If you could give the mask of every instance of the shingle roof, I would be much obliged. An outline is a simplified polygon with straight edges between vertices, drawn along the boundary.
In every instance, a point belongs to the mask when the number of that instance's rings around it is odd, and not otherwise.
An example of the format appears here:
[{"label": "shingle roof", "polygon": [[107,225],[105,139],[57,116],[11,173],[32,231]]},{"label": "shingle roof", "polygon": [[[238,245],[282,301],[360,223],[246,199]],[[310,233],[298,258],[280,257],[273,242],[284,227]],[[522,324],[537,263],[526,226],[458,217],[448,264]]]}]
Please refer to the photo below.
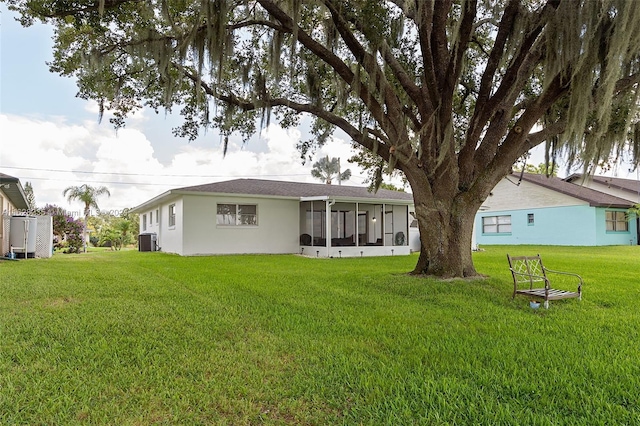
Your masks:
[{"label": "shingle roof", "polygon": [[333,185],[252,179],[238,179],[228,181],[192,186],[174,189],[176,191],[236,194],[258,195],[301,198],[306,197],[320,197],[324,196],[331,197],[358,198],[413,201],[412,194],[403,192],[381,189],[375,193],[369,192],[367,188],[342,185]]},{"label": "shingle roof", "polygon": [[375,193],[369,192],[367,188],[342,185],[332,185],[253,179],[237,179],[228,181],[178,188],[170,190],[139,205],[130,211],[135,212],[140,212],[144,209],[159,202],[164,199],[178,194],[191,193],[228,194],[247,195],[299,199],[309,197],[319,197],[352,199],[397,201],[406,204],[414,202],[412,194],[403,192],[381,189]]},{"label": "shingle roof", "polygon": [[570,182],[557,177],[546,177],[545,175],[524,173],[522,177],[524,181],[530,182],[572,197],[588,202],[591,206],[598,207],[629,208],[634,204],[625,199],[611,195]]},{"label": "shingle roof", "polygon": [[[607,186],[624,190],[637,194],[640,193],[640,181],[632,179],[625,179],[613,177],[601,176],[591,176],[587,178],[593,181]],[[571,182],[581,183],[583,178],[583,174],[573,174],[564,180]]]}]

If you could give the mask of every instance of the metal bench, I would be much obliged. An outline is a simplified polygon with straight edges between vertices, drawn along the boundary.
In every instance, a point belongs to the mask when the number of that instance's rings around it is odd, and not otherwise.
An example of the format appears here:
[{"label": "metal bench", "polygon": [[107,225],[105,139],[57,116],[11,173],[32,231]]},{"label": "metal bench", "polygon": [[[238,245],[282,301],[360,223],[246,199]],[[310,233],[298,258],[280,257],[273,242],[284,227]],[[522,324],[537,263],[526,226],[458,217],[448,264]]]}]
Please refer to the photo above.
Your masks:
[{"label": "metal bench", "polygon": [[[512,257],[507,254],[510,269],[513,278],[514,286],[513,299],[517,295],[525,295],[536,299],[540,299],[544,300],[544,307],[548,309],[550,300],[557,300],[569,298],[577,298],[581,300],[583,280],[580,275],[572,273],[552,270],[543,266],[542,260],[540,255],[532,256],[524,256]],[[556,289],[552,288],[551,283],[547,275],[549,273],[556,274],[575,278],[577,282],[577,292]]]}]

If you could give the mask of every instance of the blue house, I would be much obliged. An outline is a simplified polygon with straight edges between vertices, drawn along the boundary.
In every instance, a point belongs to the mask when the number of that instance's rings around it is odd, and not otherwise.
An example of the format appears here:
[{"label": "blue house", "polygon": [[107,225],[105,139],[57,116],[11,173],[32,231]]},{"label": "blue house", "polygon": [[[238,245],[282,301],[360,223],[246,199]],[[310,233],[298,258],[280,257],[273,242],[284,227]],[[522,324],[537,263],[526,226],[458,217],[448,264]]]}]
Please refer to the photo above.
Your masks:
[{"label": "blue house", "polygon": [[638,245],[638,221],[634,219],[629,220],[626,215],[626,210],[635,203],[631,200],[582,185],[574,175],[566,179],[526,173],[516,173],[507,176],[496,186],[476,216],[475,227],[476,243],[480,245],[520,245],[524,244],[547,245],[601,246],[608,245]]}]

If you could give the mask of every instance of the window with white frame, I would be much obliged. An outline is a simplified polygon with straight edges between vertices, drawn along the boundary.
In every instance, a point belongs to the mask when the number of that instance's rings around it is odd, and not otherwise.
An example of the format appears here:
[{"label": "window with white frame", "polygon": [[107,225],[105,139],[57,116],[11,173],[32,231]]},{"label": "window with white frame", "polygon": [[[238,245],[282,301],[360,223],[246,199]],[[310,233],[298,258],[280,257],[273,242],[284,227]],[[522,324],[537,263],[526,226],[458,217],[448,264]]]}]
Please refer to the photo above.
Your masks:
[{"label": "window with white frame", "polygon": [[156,224],[160,223],[159,222],[159,209],[156,209]]},{"label": "window with white frame", "polygon": [[146,231],[147,227],[147,215],[145,214],[143,214],[142,219],[142,230],[145,231]]},{"label": "window with white frame", "polygon": [[153,212],[149,212],[149,224],[150,226],[153,225]]},{"label": "window with white frame", "polygon": [[170,206],[169,204],[168,222],[168,226],[170,227],[174,227],[176,222],[176,208],[175,204],[171,204]]},{"label": "window with white frame", "polygon": [[240,226],[257,226],[257,205],[247,204],[217,204],[217,208],[216,219],[217,225]]},{"label": "window with white frame", "polygon": [[627,218],[625,212],[621,211],[605,211],[606,221],[606,231],[613,232],[628,232],[628,223]]},{"label": "window with white frame", "polygon": [[511,233],[511,215],[501,215],[499,216],[487,216],[482,218],[482,232],[486,234],[505,233]]}]

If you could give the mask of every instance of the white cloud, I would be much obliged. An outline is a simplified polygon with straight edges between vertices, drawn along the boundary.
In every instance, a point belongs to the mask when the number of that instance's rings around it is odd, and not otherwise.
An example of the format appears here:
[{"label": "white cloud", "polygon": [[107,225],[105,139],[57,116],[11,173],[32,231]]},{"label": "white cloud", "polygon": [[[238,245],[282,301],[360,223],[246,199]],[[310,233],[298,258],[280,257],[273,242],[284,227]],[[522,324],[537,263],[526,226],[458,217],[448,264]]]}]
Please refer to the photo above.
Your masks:
[{"label": "white cloud", "polygon": [[[230,145],[227,154],[223,157],[222,147],[198,147],[184,143],[175,145],[175,152],[167,165],[162,164],[155,155],[152,143],[142,132],[130,126],[115,132],[109,125],[90,122],[79,125],[71,125],[62,120],[45,121],[10,115],[0,114],[0,126],[3,130],[3,145],[0,154],[1,172],[20,178],[23,185],[28,181],[32,183],[38,205],[55,204],[72,211],[82,211],[80,203],[67,204],[62,193],[67,186],[89,184],[95,186],[105,185],[111,192],[111,197],[103,197],[98,201],[102,210],[119,210],[137,205],[169,189],[242,177],[314,182],[310,174],[312,161],[303,165],[296,145],[302,136],[297,129],[282,129],[274,124],[263,130],[258,141],[252,143],[255,149],[259,143],[261,152],[250,151],[247,146]],[[362,183],[361,171],[345,161],[352,155],[350,143],[335,138],[319,151],[317,157],[326,155],[341,157],[344,169],[351,168],[354,177],[348,184]]]}]

